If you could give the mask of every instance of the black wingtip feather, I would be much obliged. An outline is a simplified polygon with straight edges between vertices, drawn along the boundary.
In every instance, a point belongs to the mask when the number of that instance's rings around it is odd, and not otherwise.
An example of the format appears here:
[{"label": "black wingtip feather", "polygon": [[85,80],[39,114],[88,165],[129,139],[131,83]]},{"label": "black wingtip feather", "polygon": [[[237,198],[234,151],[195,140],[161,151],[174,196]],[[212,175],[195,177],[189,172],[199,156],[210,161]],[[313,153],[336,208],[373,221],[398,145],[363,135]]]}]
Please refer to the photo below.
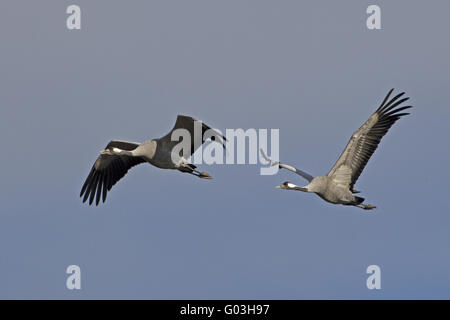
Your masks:
[{"label": "black wingtip feather", "polygon": [[109,177],[105,176],[105,180],[102,187],[102,199],[103,203],[105,202],[107,194],[107,187],[106,182],[107,184],[107,178]]},{"label": "black wingtip feather", "polygon": [[82,196],[86,190],[87,186],[88,186],[94,172],[94,169],[92,168],[88,175],[88,176],[85,181],[83,185],[80,193],[80,197],[82,197]]},{"label": "black wingtip feather", "polygon": [[413,106],[403,106],[405,107],[400,107],[396,109],[392,110],[387,113],[383,114],[386,116],[396,115],[398,111],[399,112],[410,108]]},{"label": "black wingtip feather", "polygon": [[377,110],[377,111],[382,109],[385,104],[389,98],[392,93],[394,89],[395,88],[392,88],[385,97]]},{"label": "black wingtip feather", "polygon": [[90,179],[84,194],[83,203],[85,203],[89,197],[94,181],[97,175],[97,173],[95,170],[92,174],[92,177]]},{"label": "black wingtip feather", "polygon": [[387,110],[405,93],[403,92],[398,94],[393,98],[385,105],[379,110],[383,111]]},{"label": "black wingtip feather", "polygon": [[99,178],[99,175],[97,171],[96,174],[96,175],[92,183],[90,190],[89,205],[93,205],[92,204],[94,200],[95,194],[96,191]]},{"label": "black wingtip feather", "polygon": [[96,206],[98,206],[100,200],[102,188],[103,182],[103,175],[100,175],[97,188],[96,201]]},{"label": "black wingtip feather", "polygon": [[395,115],[399,118],[403,116],[409,115],[411,113],[402,113]]}]

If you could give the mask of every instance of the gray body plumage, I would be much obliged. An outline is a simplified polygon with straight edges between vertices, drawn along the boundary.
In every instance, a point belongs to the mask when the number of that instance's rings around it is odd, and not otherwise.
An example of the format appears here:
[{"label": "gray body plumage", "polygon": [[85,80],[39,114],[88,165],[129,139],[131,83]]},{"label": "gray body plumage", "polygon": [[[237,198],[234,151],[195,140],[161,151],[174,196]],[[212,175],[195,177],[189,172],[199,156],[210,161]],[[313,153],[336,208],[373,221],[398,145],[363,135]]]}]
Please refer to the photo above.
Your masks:
[{"label": "gray body plumage", "polygon": [[[209,179],[212,177],[205,172],[200,172],[196,170],[196,166],[187,162],[187,158],[191,156],[203,142],[203,135],[208,129],[213,135],[211,141],[216,139],[225,147],[224,142],[225,138],[220,134],[203,123],[201,124],[200,137],[199,141],[195,140],[194,123],[197,121],[191,117],[179,115],[173,128],[168,134],[161,138],[147,141],[142,143],[114,140],[110,141],[103,151],[101,151],[82,187],[80,195],[85,203],[88,199],[90,205],[95,201],[97,206],[101,200],[105,201],[108,193],[115,184],[127,173],[129,169],[141,163],[148,163],[156,167],[163,169],[174,169],[195,175],[200,178]],[[172,154],[173,149],[180,141],[172,141],[172,132],[177,129],[184,129],[190,134],[191,140],[191,150],[184,154]]]},{"label": "gray body plumage", "polygon": [[352,205],[369,210],[375,208],[375,205],[363,204],[364,198],[353,195],[360,192],[354,189],[354,185],[382,138],[396,121],[409,113],[400,112],[412,107],[410,106],[397,107],[410,98],[406,98],[398,99],[405,93],[400,93],[390,100],[389,99],[393,89],[391,89],[377,110],[371,116],[351,137],[346,147],[333,167],[327,175],[312,178],[312,176],[292,166],[272,161],[263,152],[263,157],[274,165],[287,169],[298,174],[310,182],[304,188],[288,182],[276,187],[281,189],[294,190],[315,193],[328,202],[335,204]]},{"label": "gray body plumage", "polygon": [[323,199],[328,202],[335,204],[352,204],[357,202],[355,197],[349,189],[336,183],[332,179],[327,176],[320,176],[315,178],[307,185],[308,192],[314,192]]}]

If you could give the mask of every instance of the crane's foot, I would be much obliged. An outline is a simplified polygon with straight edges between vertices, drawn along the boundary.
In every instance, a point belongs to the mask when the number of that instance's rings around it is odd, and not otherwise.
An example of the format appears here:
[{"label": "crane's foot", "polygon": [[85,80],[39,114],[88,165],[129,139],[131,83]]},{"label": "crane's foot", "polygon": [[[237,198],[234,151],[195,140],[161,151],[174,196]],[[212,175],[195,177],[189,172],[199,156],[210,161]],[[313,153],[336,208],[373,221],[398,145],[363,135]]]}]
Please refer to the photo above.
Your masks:
[{"label": "crane's foot", "polygon": [[196,166],[191,164],[183,164],[177,168],[179,171],[188,173],[196,176],[203,179],[212,179],[212,176],[205,172],[204,171],[200,172],[194,168],[196,168]]},{"label": "crane's foot", "polygon": [[371,210],[376,208],[377,207],[371,204],[361,204],[357,206],[365,210]]},{"label": "crane's foot", "polygon": [[198,176],[199,178],[208,179],[212,179],[212,176],[211,176],[207,173],[203,171],[204,172],[200,172]]}]

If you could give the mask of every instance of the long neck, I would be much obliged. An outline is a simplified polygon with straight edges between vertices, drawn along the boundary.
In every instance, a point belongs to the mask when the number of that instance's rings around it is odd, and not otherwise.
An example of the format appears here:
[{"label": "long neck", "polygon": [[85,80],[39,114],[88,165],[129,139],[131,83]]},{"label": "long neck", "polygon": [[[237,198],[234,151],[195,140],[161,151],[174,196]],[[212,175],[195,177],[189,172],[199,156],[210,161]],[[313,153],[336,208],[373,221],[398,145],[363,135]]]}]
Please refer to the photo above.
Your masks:
[{"label": "long neck", "polygon": [[303,187],[302,187],[297,186],[291,189],[292,190],[293,190],[305,192],[309,192],[309,190],[307,188]]},{"label": "long neck", "polygon": [[288,183],[286,187],[287,190],[292,190],[305,192],[309,192],[307,188],[298,186],[294,184],[290,183]]}]

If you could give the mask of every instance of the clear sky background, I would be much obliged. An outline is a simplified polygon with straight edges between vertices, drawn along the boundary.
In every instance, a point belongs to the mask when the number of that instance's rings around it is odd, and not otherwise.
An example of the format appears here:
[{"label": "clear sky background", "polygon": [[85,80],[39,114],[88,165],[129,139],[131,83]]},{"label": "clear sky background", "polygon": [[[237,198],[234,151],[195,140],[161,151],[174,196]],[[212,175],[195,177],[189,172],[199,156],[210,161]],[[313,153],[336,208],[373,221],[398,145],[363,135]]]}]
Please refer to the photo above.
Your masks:
[{"label": "clear sky background", "polygon": [[[0,298],[136,298],[140,299],[205,298],[301,299],[306,298],[450,298],[449,125],[450,76],[449,1],[229,1],[0,1],[0,134],[2,155],[0,173]],[[317,176],[326,174],[344,148],[351,134],[371,115],[392,86],[411,97],[412,114],[398,122],[385,137],[355,186],[369,202],[379,207],[370,213],[357,208],[331,205],[312,194],[275,190],[274,186],[288,180],[301,185],[305,182],[290,172],[281,171],[275,176],[259,176],[259,165],[200,166],[215,177],[211,180],[201,180],[189,175],[142,165],[135,168],[111,190],[107,202],[97,208],[82,204],[78,193],[99,151],[112,139],[139,141],[160,137],[170,130],[178,114],[188,114],[216,128],[280,128],[280,159]],[[83,29],[69,32],[66,27],[66,7],[71,4],[81,5]],[[82,290],[66,290],[66,268],[73,263],[81,267]],[[381,7],[382,31],[366,29],[366,8],[373,3]],[[381,266],[381,290],[366,289],[366,267],[373,264]]]}]

